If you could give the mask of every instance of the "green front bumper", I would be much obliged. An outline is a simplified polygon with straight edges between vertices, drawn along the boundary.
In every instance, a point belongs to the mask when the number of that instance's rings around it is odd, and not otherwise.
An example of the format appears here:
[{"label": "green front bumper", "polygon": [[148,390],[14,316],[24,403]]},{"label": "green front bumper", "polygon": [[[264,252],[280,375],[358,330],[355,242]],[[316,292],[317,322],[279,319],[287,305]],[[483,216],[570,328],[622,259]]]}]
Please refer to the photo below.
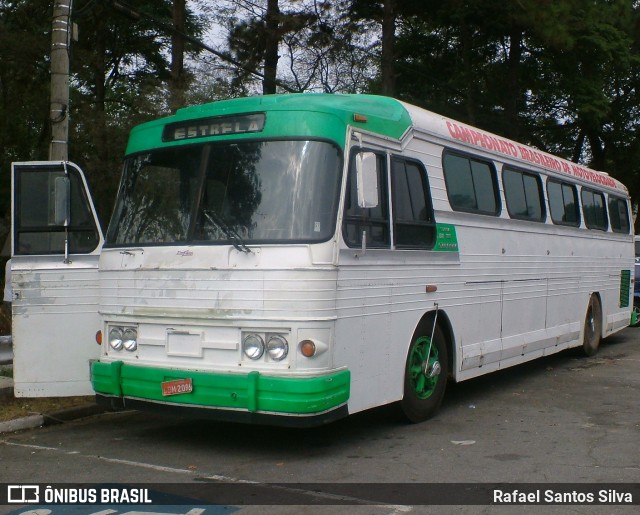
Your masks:
[{"label": "green front bumper", "polygon": [[[321,376],[307,377],[286,377],[265,375],[256,371],[243,374],[163,369],[126,364],[120,361],[107,363],[96,361],[91,366],[93,389],[100,395],[166,403],[194,407],[245,410],[249,412],[267,412],[280,414],[307,415],[325,412],[347,403],[350,391],[350,371],[342,370]],[[179,379],[192,379],[193,392],[163,397],[161,383]]]}]

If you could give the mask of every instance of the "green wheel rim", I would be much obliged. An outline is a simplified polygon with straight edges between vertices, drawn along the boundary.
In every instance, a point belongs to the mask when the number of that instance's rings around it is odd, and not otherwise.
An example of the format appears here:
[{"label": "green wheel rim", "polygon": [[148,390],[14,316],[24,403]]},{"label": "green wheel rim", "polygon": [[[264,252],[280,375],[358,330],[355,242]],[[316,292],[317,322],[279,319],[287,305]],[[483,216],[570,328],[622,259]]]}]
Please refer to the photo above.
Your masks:
[{"label": "green wheel rim", "polygon": [[409,361],[409,377],[411,386],[416,395],[420,399],[428,399],[434,392],[439,378],[438,374],[432,377],[425,375],[424,370],[428,352],[428,368],[432,368],[439,359],[437,345],[430,345],[432,339],[424,336],[417,339],[411,349]]}]

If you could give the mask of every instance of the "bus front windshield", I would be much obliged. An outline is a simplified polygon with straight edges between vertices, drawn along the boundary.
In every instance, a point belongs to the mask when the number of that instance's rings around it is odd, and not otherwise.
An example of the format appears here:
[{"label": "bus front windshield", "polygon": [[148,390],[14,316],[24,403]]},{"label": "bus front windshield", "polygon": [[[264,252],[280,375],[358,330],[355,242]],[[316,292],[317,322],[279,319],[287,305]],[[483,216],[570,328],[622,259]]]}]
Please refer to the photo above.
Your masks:
[{"label": "bus front windshield", "polygon": [[260,141],[180,146],[150,151],[127,158],[113,216],[108,230],[106,244],[115,246],[180,243],[241,243],[316,242],[329,240],[334,233],[340,182],[341,158],[340,150],[329,142],[295,140],[291,141]]}]

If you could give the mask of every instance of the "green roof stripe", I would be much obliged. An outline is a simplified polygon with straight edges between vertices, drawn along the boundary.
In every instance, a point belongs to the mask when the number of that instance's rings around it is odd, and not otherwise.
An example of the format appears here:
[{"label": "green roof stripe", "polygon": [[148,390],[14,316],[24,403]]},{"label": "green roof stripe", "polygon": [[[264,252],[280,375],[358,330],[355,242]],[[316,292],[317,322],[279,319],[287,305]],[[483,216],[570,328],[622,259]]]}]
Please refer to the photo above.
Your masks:
[{"label": "green roof stripe", "polygon": [[[392,138],[399,139],[411,125],[411,119],[406,109],[396,100],[388,97],[367,95],[316,94],[288,94],[251,97],[221,101],[179,109],[175,115],[142,124],[134,128],[131,132],[126,153],[131,154],[165,146],[191,144],[195,142],[280,137],[306,137],[331,139],[343,149],[345,145],[346,129],[349,125]],[[166,124],[219,116],[263,112],[267,114],[264,130],[260,133],[236,134],[209,136],[192,139],[168,142],[162,142],[163,130]],[[366,116],[367,122],[355,122],[353,118],[354,113]]]}]

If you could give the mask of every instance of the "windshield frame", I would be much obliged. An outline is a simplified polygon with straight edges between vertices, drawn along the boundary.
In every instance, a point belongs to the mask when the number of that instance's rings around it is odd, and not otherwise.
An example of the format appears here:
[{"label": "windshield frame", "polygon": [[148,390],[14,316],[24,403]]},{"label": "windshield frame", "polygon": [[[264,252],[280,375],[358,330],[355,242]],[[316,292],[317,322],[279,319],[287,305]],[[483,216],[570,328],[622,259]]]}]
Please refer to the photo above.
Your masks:
[{"label": "windshield frame", "polygon": [[[331,139],[315,137],[288,137],[266,138],[255,138],[227,139],[220,141],[203,141],[173,144],[127,155],[124,164],[114,208],[105,237],[104,248],[158,247],[173,246],[232,246],[239,247],[252,246],[294,244],[312,244],[323,243],[335,238],[338,225],[338,218],[344,170],[344,151],[339,145]],[[186,152],[197,150],[208,160],[212,159],[210,155],[214,149],[234,146],[239,147],[252,144],[263,146],[273,142],[292,143],[320,143],[329,145],[336,153],[332,196],[319,193],[312,197],[318,202],[328,202],[330,206],[327,218],[328,228],[322,231],[322,237],[316,238],[253,238],[239,235],[233,225],[221,229],[226,233],[227,238],[217,239],[197,238],[194,234],[194,225],[201,223],[205,217],[204,212],[202,190],[198,191],[199,199],[189,209],[191,216],[186,232],[187,238],[171,241],[131,241],[117,242],[116,237],[124,202],[127,195],[127,180],[130,165],[143,156],[156,155],[163,152],[184,150]],[[207,164],[203,164],[198,171],[198,181],[202,184],[207,173]]]}]

